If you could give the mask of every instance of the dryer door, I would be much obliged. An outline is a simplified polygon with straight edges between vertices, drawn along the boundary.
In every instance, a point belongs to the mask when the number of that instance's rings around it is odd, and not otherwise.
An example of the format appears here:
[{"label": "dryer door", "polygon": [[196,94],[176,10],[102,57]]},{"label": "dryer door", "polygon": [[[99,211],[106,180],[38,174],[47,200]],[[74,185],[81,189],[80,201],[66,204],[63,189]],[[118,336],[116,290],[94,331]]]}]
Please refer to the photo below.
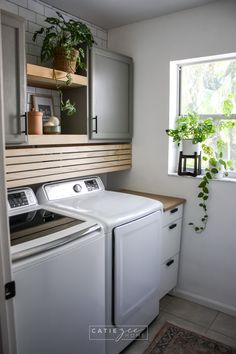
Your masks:
[{"label": "dryer door", "polygon": [[114,233],[114,302],[113,306],[114,312],[114,321],[116,325],[146,325],[152,321],[159,313],[159,305],[158,290],[160,282],[160,238],[161,228],[160,224],[161,218],[161,210],[139,219],[115,228]]}]

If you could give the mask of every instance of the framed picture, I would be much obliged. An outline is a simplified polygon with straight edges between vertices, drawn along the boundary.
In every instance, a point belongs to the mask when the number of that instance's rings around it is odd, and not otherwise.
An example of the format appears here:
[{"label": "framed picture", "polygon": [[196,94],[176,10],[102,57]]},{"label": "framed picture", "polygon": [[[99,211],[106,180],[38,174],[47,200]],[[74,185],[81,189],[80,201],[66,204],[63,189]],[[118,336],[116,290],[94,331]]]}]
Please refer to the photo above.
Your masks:
[{"label": "framed picture", "polygon": [[35,94],[36,95],[32,95],[32,103],[35,110],[38,111],[43,112],[43,123],[47,122],[49,117],[53,116],[54,115],[53,98],[53,97],[49,95]]}]

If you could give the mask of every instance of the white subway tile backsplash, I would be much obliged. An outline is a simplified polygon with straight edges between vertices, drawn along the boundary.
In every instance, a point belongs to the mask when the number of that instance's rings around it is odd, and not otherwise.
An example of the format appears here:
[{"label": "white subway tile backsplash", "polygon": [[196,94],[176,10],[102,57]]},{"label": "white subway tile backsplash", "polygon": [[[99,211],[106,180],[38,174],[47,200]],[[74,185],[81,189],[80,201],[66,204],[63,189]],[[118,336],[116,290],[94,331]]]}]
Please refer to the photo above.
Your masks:
[{"label": "white subway tile backsplash", "polygon": [[28,9],[29,9],[39,14],[44,15],[44,6],[38,2],[33,0],[28,0]]},{"label": "white subway tile backsplash", "polygon": [[29,92],[27,92],[27,104],[32,104],[32,94],[36,94],[35,93]]},{"label": "white subway tile backsplash", "polygon": [[16,5],[21,6],[27,8],[28,6],[28,1],[26,0],[12,0],[10,1],[16,4]]},{"label": "white subway tile backsplash", "polygon": [[33,64],[37,65],[37,56],[32,55],[28,54],[26,55],[27,61],[27,63]]},{"label": "white subway tile backsplash", "polygon": [[36,94],[44,94],[52,96],[52,90],[50,89],[40,88],[36,88]]},{"label": "white subway tile backsplash", "polygon": [[43,41],[44,38],[41,36],[37,36],[35,44],[36,43],[39,47],[40,45],[40,49],[42,47]]},{"label": "white subway tile backsplash", "polygon": [[34,55],[36,56],[40,56],[41,52],[41,47],[34,44],[28,44],[28,54]]},{"label": "white subway tile backsplash", "polygon": [[60,98],[58,93],[56,91],[56,94],[53,94],[53,102],[54,106],[56,106],[60,107]]},{"label": "white subway tile backsplash", "polygon": [[36,88],[32,86],[27,86],[27,92],[32,93],[30,94],[35,94],[36,90]]},{"label": "white subway tile backsplash", "polygon": [[0,5],[0,9],[3,9],[4,10],[12,13],[18,15],[18,6],[5,0],[1,0]]},{"label": "white subway tile backsplash", "polygon": [[47,7],[46,5],[45,9],[45,13],[44,13],[46,17],[57,17],[56,11],[58,10],[56,8],[55,10],[50,7]]},{"label": "white subway tile backsplash", "polygon": [[32,37],[33,37],[32,33],[28,32],[26,32],[26,36],[25,40],[26,38],[26,43],[30,44],[34,44]]},{"label": "white subway tile backsplash", "polygon": [[61,112],[60,107],[56,106],[54,106],[54,114],[53,112],[54,116],[56,116],[58,118],[62,117],[61,116]]},{"label": "white subway tile backsplash", "polygon": [[19,7],[19,14],[20,16],[25,18],[26,20],[34,22],[36,21],[36,16],[35,12],[32,11],[21,7]]},{"label": "white subway tile backsplash", "polygon": [[47,17],[42,15],[36,14],[36,23],[42,27],[44,26],[45,27],[46,25],[45,20],[46,18]]},{"label": "white subway tile backsplash", "polygon": [[37,31],[41,29],[41,26],[33,22],[30,22],[29,20],[28,25],[28,31],[31,33],[35,33],[33,32]]}]

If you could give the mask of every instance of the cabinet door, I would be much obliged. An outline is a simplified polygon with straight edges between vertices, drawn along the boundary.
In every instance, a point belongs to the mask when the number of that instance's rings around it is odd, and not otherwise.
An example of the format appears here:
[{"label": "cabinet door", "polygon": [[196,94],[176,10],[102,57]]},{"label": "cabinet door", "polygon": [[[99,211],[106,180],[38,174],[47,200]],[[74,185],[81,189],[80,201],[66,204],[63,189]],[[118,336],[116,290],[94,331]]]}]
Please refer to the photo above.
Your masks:
[{"label": "cabinet door", "polygon": [[26,128],[26,123],[25,114],[26,108],[25,91],[26,87],[25,82],[25,31],[24,20],[19,17],[1,11],[1,27],[2,33],[1,37],[2,45],[2,61],[3,83],[4,115],[6,143],[10,144],[14,144],[26,142],[26,136],[25,132]]},{"label": "cabinet door", "polygon": [[90,124],[89,128],[90,134],[90,139],[101,140],[124,141],[130,141],[132,137],[132,109],[133,101],[132,97],[133,85],[133,63],[131,58],[105,50],[96,48],[93,48],[90,53],[90,67],[89,90],[90,94],[89,111]]}]

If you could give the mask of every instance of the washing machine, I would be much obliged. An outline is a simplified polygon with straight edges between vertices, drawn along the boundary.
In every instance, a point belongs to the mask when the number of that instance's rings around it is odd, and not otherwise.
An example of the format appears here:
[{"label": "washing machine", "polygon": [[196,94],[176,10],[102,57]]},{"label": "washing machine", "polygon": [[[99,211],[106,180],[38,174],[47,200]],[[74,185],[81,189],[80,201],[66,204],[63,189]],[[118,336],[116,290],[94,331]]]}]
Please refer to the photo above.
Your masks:
[{"label": "washing machine", "polygon": [[[160,262],[160,244],[161,224],[163,205],[158,201],[135,195],[105,190],[102,180],[98,177],[90,177],[81,179],[43,184],[36,193],[41,204],[51,205],[59,210],[68,210],[73,216],[77,213],[91,217],[101,223],[105,231],[106,257],[106,272],[105,276],[106,282],[106,321],[103,325],[106,336],[106,354],[116,354],[120,352],[147,326],[152,322],[159,312]],[[99,333],[103,333],[101,328]]]},{"label": "washing machine", "polygon": [[96,342],[90,341],[88,331],[90,324],[98,325],[105,320],[105,235],[100,224],[84,215],[79,217],[78,213],[73,217],[69,213],[56,210],[48,205],[44,207],[39,205],[32,188],[19,188],[8,191],[8,207],[11,248],[12,272],[12,288],[8,294],[8,298],[13,297],[17,350],[17,354],[105,354],[105,341]]}]

